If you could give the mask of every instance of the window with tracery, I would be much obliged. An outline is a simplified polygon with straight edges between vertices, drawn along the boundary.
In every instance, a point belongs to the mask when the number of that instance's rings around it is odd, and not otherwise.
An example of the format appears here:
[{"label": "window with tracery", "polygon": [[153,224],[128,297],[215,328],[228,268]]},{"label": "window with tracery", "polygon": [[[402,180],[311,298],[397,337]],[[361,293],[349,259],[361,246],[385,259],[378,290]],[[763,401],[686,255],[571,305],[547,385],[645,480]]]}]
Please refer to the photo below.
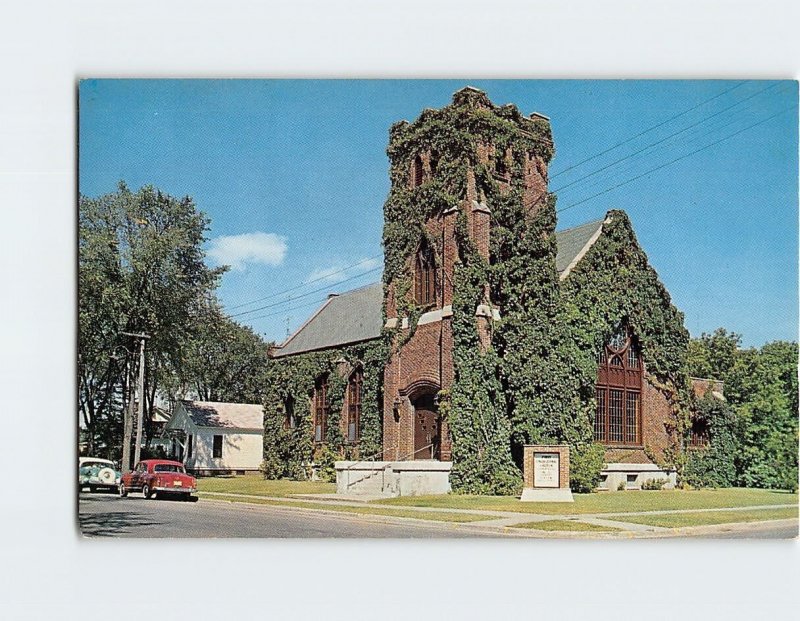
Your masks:
[{"label": "window with tracery", "polygon": [[328,390],[328,375],[326,374],[317,379],[315,383],[314,398],[314,442],[324,442],[327,428],[327,423],[329,411]]},{"label": "window with tracery", "polygon": [[436,272],[433,252],[427,244],[424,242],[416,256],[415,267],[415,300],[418,305],[425,306],[435,303]]},{"label": "window with tracery", "polygon": [[352,372],[348,381],[348,400],[347,423],[347,441],[354,444],[358,441],[360,433],[360,422],[362,407],[363,381],[363,370],[359,367]]},{"label": "window with tracery", "polygon": [[627,327],[622,326],[612,336],[601,350],[598,359],[598,376],[596,388],[596,398],[597,406],[594,424],[594,439],[605,444],[641,446],[641,399],[643,371],[639,346],[635,338]]}]

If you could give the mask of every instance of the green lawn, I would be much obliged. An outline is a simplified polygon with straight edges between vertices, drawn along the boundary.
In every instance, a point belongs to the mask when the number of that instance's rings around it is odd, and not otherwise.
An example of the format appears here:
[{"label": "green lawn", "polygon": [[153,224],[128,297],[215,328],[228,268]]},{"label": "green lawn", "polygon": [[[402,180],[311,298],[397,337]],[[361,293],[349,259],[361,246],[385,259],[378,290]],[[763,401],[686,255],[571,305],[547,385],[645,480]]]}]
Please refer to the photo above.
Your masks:
[{"label": "green lawn", "polygon": [[536,522],[527,522],[510,526],[510,528],[519,528],[546,531],[572,531],[595,532],[619,532],[620,529],[609,527],[568,520],[548,520]]},{"label": "green lawn", "polygon": [[798,508],[779,508],[775,509],[705,512],[656,515],[626,516],[614,517],[615,521],[636,523],[671,528],[676,528],[693,526],[762,521],[798,518]]},{"label": "green lawn", "polygon": [[393,506],[408,506],[468,509],[479,509],[547,514],[572,514],[634,512],[664,510],[724,508],[764,505],[798,504],[798,494],[780,491],[738,488],[713,490],[676,490],[605,492],[574,495],[575,503],[554,503],[522,502],[517,498],[505,497],[456,495],[403,497],[382,500],[378,503]]},{"label": "green lawn", "polygon": [[349,506],[335,505],[328,503],[319,503],[285,500],[273,500],[266,498],[243,498],[235,496],[216,495],[207,497],[213,500],[225,500],[233,502],[241,502],[251,504],[262,504],[274,506],[282,506],[305,509],[322,509],[335,512],[385,516],[449,522],[472,522],[493,519],[492,516],[462,513],[436,512],[417,511],[400,508],[388,508],[369,506]]},{"label": "green lawn", "polygon": [[264,496],[283,497],[295,494],[310,494],[335,493],[337,486],[333,483],[314,481],[267,480],[256,474],[234,477],[215,477],[199,478],[197,482],[199,492],[235,493]]}]

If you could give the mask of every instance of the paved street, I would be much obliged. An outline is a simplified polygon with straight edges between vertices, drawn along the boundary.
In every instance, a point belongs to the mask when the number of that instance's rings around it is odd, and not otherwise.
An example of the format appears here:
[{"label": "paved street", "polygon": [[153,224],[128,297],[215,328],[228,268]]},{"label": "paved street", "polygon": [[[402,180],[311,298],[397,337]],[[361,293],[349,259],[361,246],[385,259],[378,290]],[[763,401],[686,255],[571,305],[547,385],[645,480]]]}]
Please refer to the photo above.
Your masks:
[{"label": "paved street", "polygon": [[287,538],[296,537],[319,538],[441,538],[486,537],[486,533],[477,532],[467,527],[444,523],[418,524],[372,516],[339,516],[306,512],[287,508],[203,500],[193,503],[175,500],[146,500],[136,493],[124,499],[108,494],[82,494],[79,500],[79,521],[82,533],[87,536],[142,537],[262,537]]}]

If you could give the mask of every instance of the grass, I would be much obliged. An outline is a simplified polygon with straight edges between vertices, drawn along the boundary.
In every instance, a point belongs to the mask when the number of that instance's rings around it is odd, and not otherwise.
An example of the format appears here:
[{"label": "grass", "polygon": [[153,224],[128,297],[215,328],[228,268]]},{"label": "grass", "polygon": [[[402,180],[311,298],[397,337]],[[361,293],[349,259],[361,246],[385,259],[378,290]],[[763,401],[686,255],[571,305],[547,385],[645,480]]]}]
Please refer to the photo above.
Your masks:
[{"label": "grass", "polygon": [[400,508],[386,508],[370,506],[349,506],[335,505],[328,503],[319,503],[284,500],[274,500],[266,498],[242,498],[237,496],[215,495],[211,499],[252,504],[261,504],[275,506],[282,506],[305,509],[321,509],[343,513],[386,516],[448,522],[474,522],[492,519],[494,517],[476,514],[418,511]]},{"label": "grass", "polygon": [[235,477],[215,477],[199,478],[197,482],[199,492],[231,493],[278,497],[285,497],[294,494],[312,494],[335,493],[337,486],[333,483],[314,481],[266,480],[258,475],[247,475]]},{"label": "grass", "polygon": [[523,523],[510,526],[510,528],[519,528],[546,531],[570,531],[574,532],[578,531],[589,532],[618,532],[622,529],[568,520],[545,520],[547,521],[529,522]]},{"label": "grass", "polygon": [[729,511],[703,512],[659,515],[623,516],[614,517],[614,521],[626,522],[671,528],[676,528],[694,526],[763,521],[798,518],[798,508],[778,508],[776,509],[764,509]]},{"label": "grass", "polygon": [[723,489],[639,491],[607,492],[574,495],[575,503],[556,503],[522,502],[518,498],[508,497],[456,495],[403,497],[382,500],[377,502],[391,506],[411,506],[437,508],[508,511],[525,513],[577,515],[581,514],[678,510],[745,507],[759,505],[798,504],[798,494],[782,491],[740,488]]}]

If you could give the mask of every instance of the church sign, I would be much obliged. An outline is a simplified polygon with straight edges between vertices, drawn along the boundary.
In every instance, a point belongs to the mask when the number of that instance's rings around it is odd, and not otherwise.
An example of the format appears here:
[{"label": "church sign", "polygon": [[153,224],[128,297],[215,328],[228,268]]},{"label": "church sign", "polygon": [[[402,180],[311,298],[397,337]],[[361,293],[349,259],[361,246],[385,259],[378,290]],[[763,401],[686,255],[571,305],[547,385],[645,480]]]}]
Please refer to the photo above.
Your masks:
[{"label": "church sign", "polygon": [[569,447],[565,445],[526,445],[524,449],[524,487],[521,500],[526,501],[561,502],[572,502],[573,498],[569,486]]}]

